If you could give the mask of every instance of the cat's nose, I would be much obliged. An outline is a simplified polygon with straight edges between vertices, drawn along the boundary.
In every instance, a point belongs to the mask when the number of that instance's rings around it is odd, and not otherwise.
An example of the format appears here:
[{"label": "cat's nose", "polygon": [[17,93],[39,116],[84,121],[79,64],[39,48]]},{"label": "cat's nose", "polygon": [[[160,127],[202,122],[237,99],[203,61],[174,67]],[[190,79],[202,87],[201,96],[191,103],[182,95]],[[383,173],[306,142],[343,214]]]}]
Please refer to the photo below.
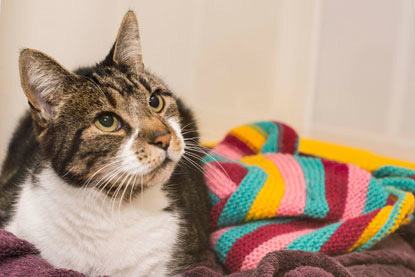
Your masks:
[{"label": "cat's nose", "polygon": [[156,132],[155,133],[154,132],[151,140],[150,143],[151,144],[161,148],[165,150],[167,150],[169,146],[171,138],[171,134],[170,133],[166,133]]}]

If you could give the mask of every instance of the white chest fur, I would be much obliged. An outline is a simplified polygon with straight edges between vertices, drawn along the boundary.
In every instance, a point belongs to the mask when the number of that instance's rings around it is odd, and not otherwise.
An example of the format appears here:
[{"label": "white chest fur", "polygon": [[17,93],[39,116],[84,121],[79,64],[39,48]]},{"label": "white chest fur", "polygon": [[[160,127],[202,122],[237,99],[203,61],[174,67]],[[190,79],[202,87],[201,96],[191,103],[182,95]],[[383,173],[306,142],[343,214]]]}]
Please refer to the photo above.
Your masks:
[{"label": "white chest fur", "polygon": [[159,185],[149,188],[130,203],[124,204],[119,212],[118,202],[113,206],[108,202],[104,205],[103,194],[92,204],[94,194],[87,190],[80,194],[80,190],[66,184],[49,168],[42,171],[39,177],[39,186],[33,187],[29,178],[25,183],[16,207],[16,213],[6,229],[18,236],[31,242],[41,251],[41,256],[56,267],[70,268],[84,273],[88,275],[133,276],[165,276],[179,230],[179,219],[174,213],[162,211],[167,205],[167,201]]}]

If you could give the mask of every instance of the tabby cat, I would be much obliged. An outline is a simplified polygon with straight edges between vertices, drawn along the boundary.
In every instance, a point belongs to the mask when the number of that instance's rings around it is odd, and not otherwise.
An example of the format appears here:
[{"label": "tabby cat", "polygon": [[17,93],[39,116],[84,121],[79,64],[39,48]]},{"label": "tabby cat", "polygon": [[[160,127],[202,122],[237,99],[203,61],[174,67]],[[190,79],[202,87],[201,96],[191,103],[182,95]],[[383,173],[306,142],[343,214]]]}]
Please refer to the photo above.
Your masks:
[{"label": "tabby cat", "polygon": [[31,109],[22,119],[12,138],[2,170],[0,181],[0,205],[5,229],[34,244],[40,251],[41,256],[54,266],[73,269],[88,275],[131,276],[168,276],[177,274],[190,265],[204,259],[208,241],[208,207],[207,194],[200,168],[201,153],[199,149],[197,128],[191,112],[179,99],[175,97],[164,83],[145,69],[142,60],[137,18],[131,10],[125,16],[120,27],[117,38],[108,56],[96,66],[81,68],[73,72],[67,70],[50,57],[36,50],[26,49],[21,52],[19,62],[21,84]]}]

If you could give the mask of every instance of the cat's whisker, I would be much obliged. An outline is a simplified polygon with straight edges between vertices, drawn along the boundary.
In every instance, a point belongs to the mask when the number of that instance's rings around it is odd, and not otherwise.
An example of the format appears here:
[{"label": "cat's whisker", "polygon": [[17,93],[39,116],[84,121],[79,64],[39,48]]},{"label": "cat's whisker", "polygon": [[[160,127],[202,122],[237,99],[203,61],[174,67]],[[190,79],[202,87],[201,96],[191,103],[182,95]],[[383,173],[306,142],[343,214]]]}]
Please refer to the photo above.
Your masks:
[{"label": "cat's whisker", "polygon": [[186,157],[187,161],[191,164],[192,164],[194,168],[195,168],[200,172],[203,174],[204,172],[204,170],[202,166],[195,161],[188,157]]},{"label": "cat's whisker", "polygon": [[129,198],[130,207],[132,204],[132,198],[133,190],[136,184],[137,176],[139,175],[135,174],[134,177],[133,183],[131,187]]},{"label": "cat's whisker", "polygon": [[200,139],[202,138],[198,136],[187,137],[185,136],[191,133],[193,133],[196,131],[189,131],[187,132],[182,132],[182,134],[184,141],[193,141],[197,142]]},{"label": "cat's whisker", "polygon": [[183,130],[185,130],[185,128],[192,124],[194,124],[194,122],[190,122],[186,124],[187,125],[181,126],[182,131]]},{"label": "cat's whisker", "polygon": [[183,129],[181,133],[182,133],[182,135],[190,133],[197,133],[197,130],[195,129],[189,129],[185,130]]},{"label": "cat's whisker", "polygon": [[[119,175],[117,179],[115,180],[111,186],[107,191],[105,194],[105,196],[103,200],[103,206],[106,202],[106,200],[108,196],[115,184],[117,184],[118,181],[126,174],[127,174],[126,172],[119,174],[119,173],[123,171],[119,170],[112,178],[113,178],[118,175]],[[106,185],[101,188],[102,191],[104,189]],[[111,202],[112,196],[109,202],[110,204]]]},{"label": "cat's whisker", "polygon": [[199,172],[203,173],[203,169],[196,163],[188,157],[184,155],[183,157],[183,161],[186,162],[188,162],[190,166],[198,170],[199,170]]},{"label": "cat's whisker", "polygon": [[183,129],[187,127],[188,126],[194,122],[190,122],[185,125],[180,127]]},{"label": "cat's whisker", "polygon": [[88,195],[85,195],[85,197],[87,197],[92,194],[93,203],[94,203],[100,192],[99,188],[103,182],[104,182],[115,172],[119,170],[119,168],[117,167],[113,167],[115,168],[108,170],[110,171],[106,173],[102,176],[95,180],[94,181],[93,186],[91,187],[88,185],[92,183],[91,182],[87,185],[84,185],[79,192],[83,194],[85,194],[85,192],[88,188],[92,188],[89,191]]},{"label": "cat's whisker", "polygon": [[192,163],[187,160],[185,160],[183,161],[183,165],[186,169],[186,167],[191,169],[194,170],[198,171],[199,173],[203,173],[202,170],[196,167]]},{"label": "cat's whisker", "polygon": [[[102,191],[105,187],[118,173],[122,171],[122,168],[118,167],[116,167],[105,175],[100,179],[98,181],[94,186],[93,188],[94,188],[97,190]],[[119,158],[115,161],[109,164],[109,165],[113,165],[117,163],[121,162],[126,158],[123,156],[119,156]],[[102,182],[106,183],[102,186]],[[102,187],[101,186],[103,187],[100,189],[98,188]],[[106,165],[105,167],[107,167]],[[101,169],[103,169],[102,167]],[[111,178],[109,178],[110,176]],[[107,180],[106,182],[106,178]]]},{"label": "cat's whisker", "polygon": [[[197,145],[195,145],[188,148],[194,151],[206,155],[213,159],[216,162],[204,164],[211,168],[216,174],[220,174],[223,175],[217,168],[212,165],[218,165],[227,178],[227,180],[230,180],[231,179],[228,173],[223,167],[219,161],[212,155],[211,154],[206,152],[203,148]],[[203,162],[203,159],[196,155],[190,152],[185,153]]]},{"label": "cat's whisker", "polygon": [[[102,191],[106,188],[108,184],[112,183],[110,187],[107,189],[107,193],[109,193],[112,189],[115,184],[121,179],[124,174],[122,169],[121,168],[117,168],[119,169],[114,170],[110,177],[105,180],[107,181],[104,182],[98,187],[100,191]],[[116,178],[113,182],[111,181],[115,178]],[[105,197],[104,200],[105,202]],[[115,177],[119,177],[117,178]]]},{"label": "cat's whisker", "polygon": [[126,179],[131,175],[127,172],[124,173],[125,176],[121,182],[117,187],[115,192],[112,198],[112,205],[111,209],[112,219],[114,216],[114,209],[115,203],[117,199],[117,196],[119,192],[122,188],[126,180]]},{"label": "cat's whisker", "polygon": [[102,182],[106,182],[108,180],[109,176],[111,176],[114,172],[118,172],[122,170],[120,167],[115,167],[112,169],[99,179],[97,181],[93,187],[94,188],[98,188],[100,187]]},{"label": "cat's whisker", "polygon": [[127,184],[124,189],[119,202],[119,218],[121,218],[121,206],[123,202],[125,193],[128,187],[129,186],[132,179],[135,175],[131,174],[129,178]]},{"label": "cat's whisker", "polygon": [[90,176],[84,184],[83,187],[88,187],[93,178],[100,172],[106,168],[112,165],[122,161],[121,157],[120,159],[116,159],[116,160],[111,162],[111,163],[105,165],[98,170],[92,175]]},{"label": "cat's whisker", "polygon": [[143,189],[144,191],[143,186],[144,180],[143,175],[140,175],[141,179],[140,185],[141,189],[140,192],[141,202],[141,206],[143,206]]},{"label": "cat's whisker", "polygon": [[189,143],[189,144],[185,146],[190,149],[198,150],[199,152],[204,154],[210,156],[210,157],[215,159],[211,154],[211,153],[213,154],[216,152],[212,149],[210,149],[202,145],[193,143]]},{"label": "cat's whisker", "polygon": [[[185,140],[196,139],[200,139],[200,136],[195,136],[191,137],[184,137]],[[182,132],[182,135],[194,132],[198,132],[195,130],[188,130],[184,132]]]},{"label": "cat's whisker", "polygon": [[115,168],[111,171],[95,185],[93,190],[94,192],[93,202],[94,204],[99,196],[99,195],[106,186],[121,170],[120,168]]}]

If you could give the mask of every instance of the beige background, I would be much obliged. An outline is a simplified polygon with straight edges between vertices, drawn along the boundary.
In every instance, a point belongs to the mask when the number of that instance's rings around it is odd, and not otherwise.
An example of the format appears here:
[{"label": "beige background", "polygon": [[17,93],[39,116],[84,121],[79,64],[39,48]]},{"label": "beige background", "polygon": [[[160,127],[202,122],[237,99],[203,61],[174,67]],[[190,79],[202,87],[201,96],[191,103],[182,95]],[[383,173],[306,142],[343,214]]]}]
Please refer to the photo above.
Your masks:
[{"label": "beige background", "polygon": [[370,149],[381,154],[415,161],[415,45],[415,1],[411,0],[260,0],[149,0],[129,1],[77,0],[67,1],[45,0],[2,0],[1,4],[0,29],[0,161],[4,158],[7,144],[17,120],[27,106],[26,101],[19,85],[17,63],[19,50],[26,47],[35,48],[47,53],[69,69],[98,62],[107,54],[114,40],[123,15],[130,8],[136,12],[139,20],[145,64],[165,80],[176,93],[192,106],[199,120],[203,140],[218,140],[233,126],[255,120],[274,119],[283,121],[295,127],[301,135]]}]

